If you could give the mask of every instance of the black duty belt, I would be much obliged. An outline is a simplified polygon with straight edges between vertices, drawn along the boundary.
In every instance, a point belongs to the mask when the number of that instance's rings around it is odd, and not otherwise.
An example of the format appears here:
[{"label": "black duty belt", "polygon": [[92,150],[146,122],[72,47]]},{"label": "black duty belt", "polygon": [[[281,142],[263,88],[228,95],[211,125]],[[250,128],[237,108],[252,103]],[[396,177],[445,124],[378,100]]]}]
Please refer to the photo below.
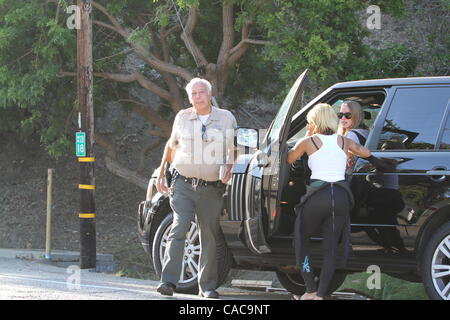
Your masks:
[{"label": "black duty belt", "polygon": [[181,179],[186,182],[191,184],[194,189],[194,191],[197,187],[198,186],[208,186],[221,187],[225,185],[220,181],[222,180],[211,181],[207,181],[202,179],[191,177],[186,177],[180,174],[178,174],[177,178],[180,179]]}]

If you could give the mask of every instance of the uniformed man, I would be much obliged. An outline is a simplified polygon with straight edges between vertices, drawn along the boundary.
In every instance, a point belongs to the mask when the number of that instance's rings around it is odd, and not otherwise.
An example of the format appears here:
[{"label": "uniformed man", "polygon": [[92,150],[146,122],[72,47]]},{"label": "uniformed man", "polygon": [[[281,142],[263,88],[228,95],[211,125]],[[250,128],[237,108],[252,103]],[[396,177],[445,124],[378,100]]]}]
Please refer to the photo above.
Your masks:
[{"label": "uniformed man", "polygon": [[[174,217],[166,249],[161,278],[157,291],[163,295],[172,295],[180,276],[186,236],[195,214],[198,224],[201,249],[199,264],[198,282],[200,295],[207,298],[218,298],[219,294],[215,290],[217,286],[218,275],[216,239],[220,231],[219,219],[223,204],[223,196],[225,185],[231,177],[231,170],[236,154],[233,144],[234,132],[237,126],[236,119],[229,111],[211,106],[212,92],[211,84],[205,79],[194,78],[187,84],[186,89],[192,107],[180,111],[175,118],[171,135],[165,149],[161,164],[161,170],[156,184],[158,192],[169,192],[170,202]],[[170,186],[165,186],[164,179],[168,158],[174,154],[171,165],[174,169],[173,179]]]}]

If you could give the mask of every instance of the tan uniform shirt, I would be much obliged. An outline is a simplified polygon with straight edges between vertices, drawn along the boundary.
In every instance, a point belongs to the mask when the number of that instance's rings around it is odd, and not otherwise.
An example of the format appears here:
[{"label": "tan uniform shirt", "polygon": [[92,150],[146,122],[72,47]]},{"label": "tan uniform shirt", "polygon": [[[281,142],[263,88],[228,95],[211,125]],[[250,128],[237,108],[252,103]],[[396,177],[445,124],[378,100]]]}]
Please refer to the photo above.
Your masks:
[{"label": "tan uniform shirt", "polygon": [[188,177],[193,177],[209,181],[214,181],[219,180],[219,174],[220,166],[224,164],[233,162],[232,153],[235,149],[234,144],[234,132],[237,127],[236,120],[232,113],[227,110],[214,107],[211,108],[211,112],[207,121],[204,126],[198,116],[195,109],[192,107],[180,111],[175,118],[171,135],[169,142],[169,147],[173,149],[175,154],[172,165],[181,175]]}]

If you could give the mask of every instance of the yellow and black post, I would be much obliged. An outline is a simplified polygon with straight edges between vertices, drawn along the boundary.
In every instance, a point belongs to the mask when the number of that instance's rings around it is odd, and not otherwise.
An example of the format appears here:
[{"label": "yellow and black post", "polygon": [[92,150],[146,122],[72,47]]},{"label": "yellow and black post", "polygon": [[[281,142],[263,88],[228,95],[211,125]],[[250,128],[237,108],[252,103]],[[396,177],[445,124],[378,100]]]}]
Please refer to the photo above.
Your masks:
[{"label": "yellow and black post", "polygon": [[[80,9],[80,27],[77,31],[77,79],[79,111],[80,112],[79,125],[81,131],[77,133],[77,154],[80,166],[80,181],[79,185],[80,193],[80,209],[79,213],[80,223],[80,269],[96,268],[96,244],[95,211],[94,192],[95,188],[94,177],[94,163],[95,159],[93,155],[94,125],[93,98],[93,71],[92,48],[92,5],[91,0],[77,0],[78,11]],[[86,143],[83,151],[83,143],[80,143],[80,151],[78,147],[78,136]]]},{"label": "yellow and black post", "polygon": [[93,169],[95,158],[91,157],[79,157],[80,167],[80,182],[79,186],[80,192],[80,210],[79,214],[80,222],[80,268],[84,269],[96,268],[96,248],[95,207],[94,194],[95,186],[93,182]]}]

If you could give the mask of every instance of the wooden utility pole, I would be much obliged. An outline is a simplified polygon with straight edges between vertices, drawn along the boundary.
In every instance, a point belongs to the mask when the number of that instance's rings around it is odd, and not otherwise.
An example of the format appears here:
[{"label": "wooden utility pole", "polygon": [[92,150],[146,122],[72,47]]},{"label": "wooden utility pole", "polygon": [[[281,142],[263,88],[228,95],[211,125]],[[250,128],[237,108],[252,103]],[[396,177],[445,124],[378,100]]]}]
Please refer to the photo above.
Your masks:
[{"label": "wooden utility pole", "polygon": [[46,241],[45,258],[47,259],[51,259],[51,245],[52,223],[52,199],[53,181],[53,177],[54,169],[48,169],[47,190],[47,220],[46,227]]},{"label": "wooden utility pole", "polygon": [[93,68],[92,45],[92,5],[91,0],[77,0],[78,11],[80,9],[80,27],[77,31],[77,79],[79,111],[81,116],[80,130],[85,133],[85,139],[86,157],[78,157],[80,164],[80,210],[79,214],[80,222],[80,269],[96,268],[96,243],[95,212],[94,191],[95,187],[94,178],[94,163],[95,159],[93,155],[94,127],[93,96]]}]

